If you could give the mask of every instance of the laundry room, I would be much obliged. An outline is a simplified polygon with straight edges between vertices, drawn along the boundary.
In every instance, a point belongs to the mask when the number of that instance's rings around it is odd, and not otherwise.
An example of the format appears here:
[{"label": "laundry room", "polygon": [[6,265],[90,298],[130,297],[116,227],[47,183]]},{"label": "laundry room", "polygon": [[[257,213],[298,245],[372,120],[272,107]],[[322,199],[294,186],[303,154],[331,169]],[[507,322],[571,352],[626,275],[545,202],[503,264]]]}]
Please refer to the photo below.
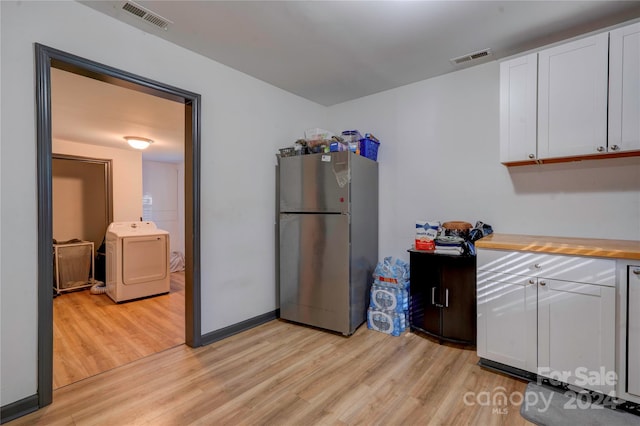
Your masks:
[{"label": "laundry room", "polygon": [[[54,263],[54,388],[58,388],[162,350],[184,343],[185,280],[184,275],[184,106],[178,103],[57,69],[52,71],[52,211]],[[130,135],[140,135],[149,142],[146,149],[135,148],[124,138]],[[150,133],[155,119],[164,122],[163,130]]]}]

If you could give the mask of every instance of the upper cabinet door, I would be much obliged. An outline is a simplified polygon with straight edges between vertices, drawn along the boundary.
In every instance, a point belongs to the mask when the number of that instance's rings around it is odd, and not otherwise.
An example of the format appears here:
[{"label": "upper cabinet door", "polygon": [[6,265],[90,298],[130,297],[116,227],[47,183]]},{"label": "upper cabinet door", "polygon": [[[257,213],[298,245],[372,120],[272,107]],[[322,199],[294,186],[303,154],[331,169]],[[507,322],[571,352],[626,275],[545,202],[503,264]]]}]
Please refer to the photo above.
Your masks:
[{"label": "upper cabinet door", "polygon": [[500,159],[501,163],[533,162],[537,158],[536,141],[536,124],[537,70],[537,53],[502,62],[500,68]]},{"label": "upper cabinet door", "polygon": [[608,32],[543,50],[539,52],[538,87],[538,155],[540,159],[559,157],[582,156],[606,152],[607,140]]},{"label": "upper cabinet door", "polygon": [[609,152],[640,150],[640,23],[636,23],[610,32],[610,71],[609,80],[610,84],[609,101]]}]

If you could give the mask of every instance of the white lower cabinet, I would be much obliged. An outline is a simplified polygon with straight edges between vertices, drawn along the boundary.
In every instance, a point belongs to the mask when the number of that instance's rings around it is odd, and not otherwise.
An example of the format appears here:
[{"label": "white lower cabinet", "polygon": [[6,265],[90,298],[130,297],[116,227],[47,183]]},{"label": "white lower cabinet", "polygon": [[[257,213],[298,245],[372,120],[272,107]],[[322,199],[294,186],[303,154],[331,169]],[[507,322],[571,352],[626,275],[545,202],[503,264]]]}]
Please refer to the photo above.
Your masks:
[{"label": "white lower cabinet", "polygon": [[629,266],[627,296],[627,310],[628,314],[627,337],[627,392],[635,396],[640,398],[640,265]]},{"label": "white lower cabinet", "polygon": [[618,330],[618,363],[619,391],[618,396],[626,400],[640,404],[640,263],[625,261],[619,261],[619,280],[621,284],[618,289],[619,297]]},{"label": "white lower cabinet", "polygon": [[616,385],[615,362],[615,288],[589,284],[545,279],[541,278],[538,282],[538,374],[559,381],[606,394],[613,394]]},{"label": "white lower cabinet", "polygon": [[536,328],[536,288],[535,281],[527,277],[514,275],[489,272],[483,273],[479,271],[477,281],[477,312],[478,316],[477,327],[477,351],[479,357],[535,373],[537,369]]},{"label": "white lower cabinet", "polygon": [[479,357],[587,389],[613,395],[616,387],[615,362],[616,260],[583,257],[482,249],[477,249],[477,288],[478,320],[477,351]]}]

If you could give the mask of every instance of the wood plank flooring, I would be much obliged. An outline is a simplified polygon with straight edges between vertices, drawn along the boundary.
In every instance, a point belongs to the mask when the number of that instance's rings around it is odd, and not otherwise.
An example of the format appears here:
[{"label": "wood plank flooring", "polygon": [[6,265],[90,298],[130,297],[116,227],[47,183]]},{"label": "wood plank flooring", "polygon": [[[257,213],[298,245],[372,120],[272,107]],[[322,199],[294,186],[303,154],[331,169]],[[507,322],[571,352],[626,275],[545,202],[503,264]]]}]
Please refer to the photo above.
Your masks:
[{"label": "wood plank flooring", "polygon": [[515,395],[523,393],[527,383],[478,368],[475,350],[438,343],[424,336],[407,332],[398,338],[367,329],[364,324],[349,338],[280,320],[276,320],[207,346],[195,349],[180,345],[53,391],[53,405],[8,423],[13,426],[24,425],[345,425],[437,425],[463,424],[484,425],[529,425],[519,414],[517,405],[482,405],[479,393]]},{"label": "wood plank flooring", "polygon": [[106,294],[96,295],[90,293],[89,289],[79,291],[63,293],[53,300],[54,329],[53,384],[55,389],[100,373],[181,344],[185,343],[184,318],[184,291],[185,287],[184,272],[171,273],[171,284],[169,294],[117,304],[112,301]]}]

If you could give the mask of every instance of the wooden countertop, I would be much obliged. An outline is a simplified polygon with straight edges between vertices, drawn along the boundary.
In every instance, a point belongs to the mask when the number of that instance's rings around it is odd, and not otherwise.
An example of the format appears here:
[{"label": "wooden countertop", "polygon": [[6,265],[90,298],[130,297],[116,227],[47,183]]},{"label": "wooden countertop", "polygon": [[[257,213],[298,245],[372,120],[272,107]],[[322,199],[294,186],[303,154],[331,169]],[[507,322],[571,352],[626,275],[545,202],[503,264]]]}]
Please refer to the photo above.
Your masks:
[{"label": "wooden countertop", "polygon": [[497,249],[520,251],[542,252],[553,254],[574,255],[621,259],[640,260],[640,241],[580,238],[522,235],[494,233],[474,242],[476,248]]}]

